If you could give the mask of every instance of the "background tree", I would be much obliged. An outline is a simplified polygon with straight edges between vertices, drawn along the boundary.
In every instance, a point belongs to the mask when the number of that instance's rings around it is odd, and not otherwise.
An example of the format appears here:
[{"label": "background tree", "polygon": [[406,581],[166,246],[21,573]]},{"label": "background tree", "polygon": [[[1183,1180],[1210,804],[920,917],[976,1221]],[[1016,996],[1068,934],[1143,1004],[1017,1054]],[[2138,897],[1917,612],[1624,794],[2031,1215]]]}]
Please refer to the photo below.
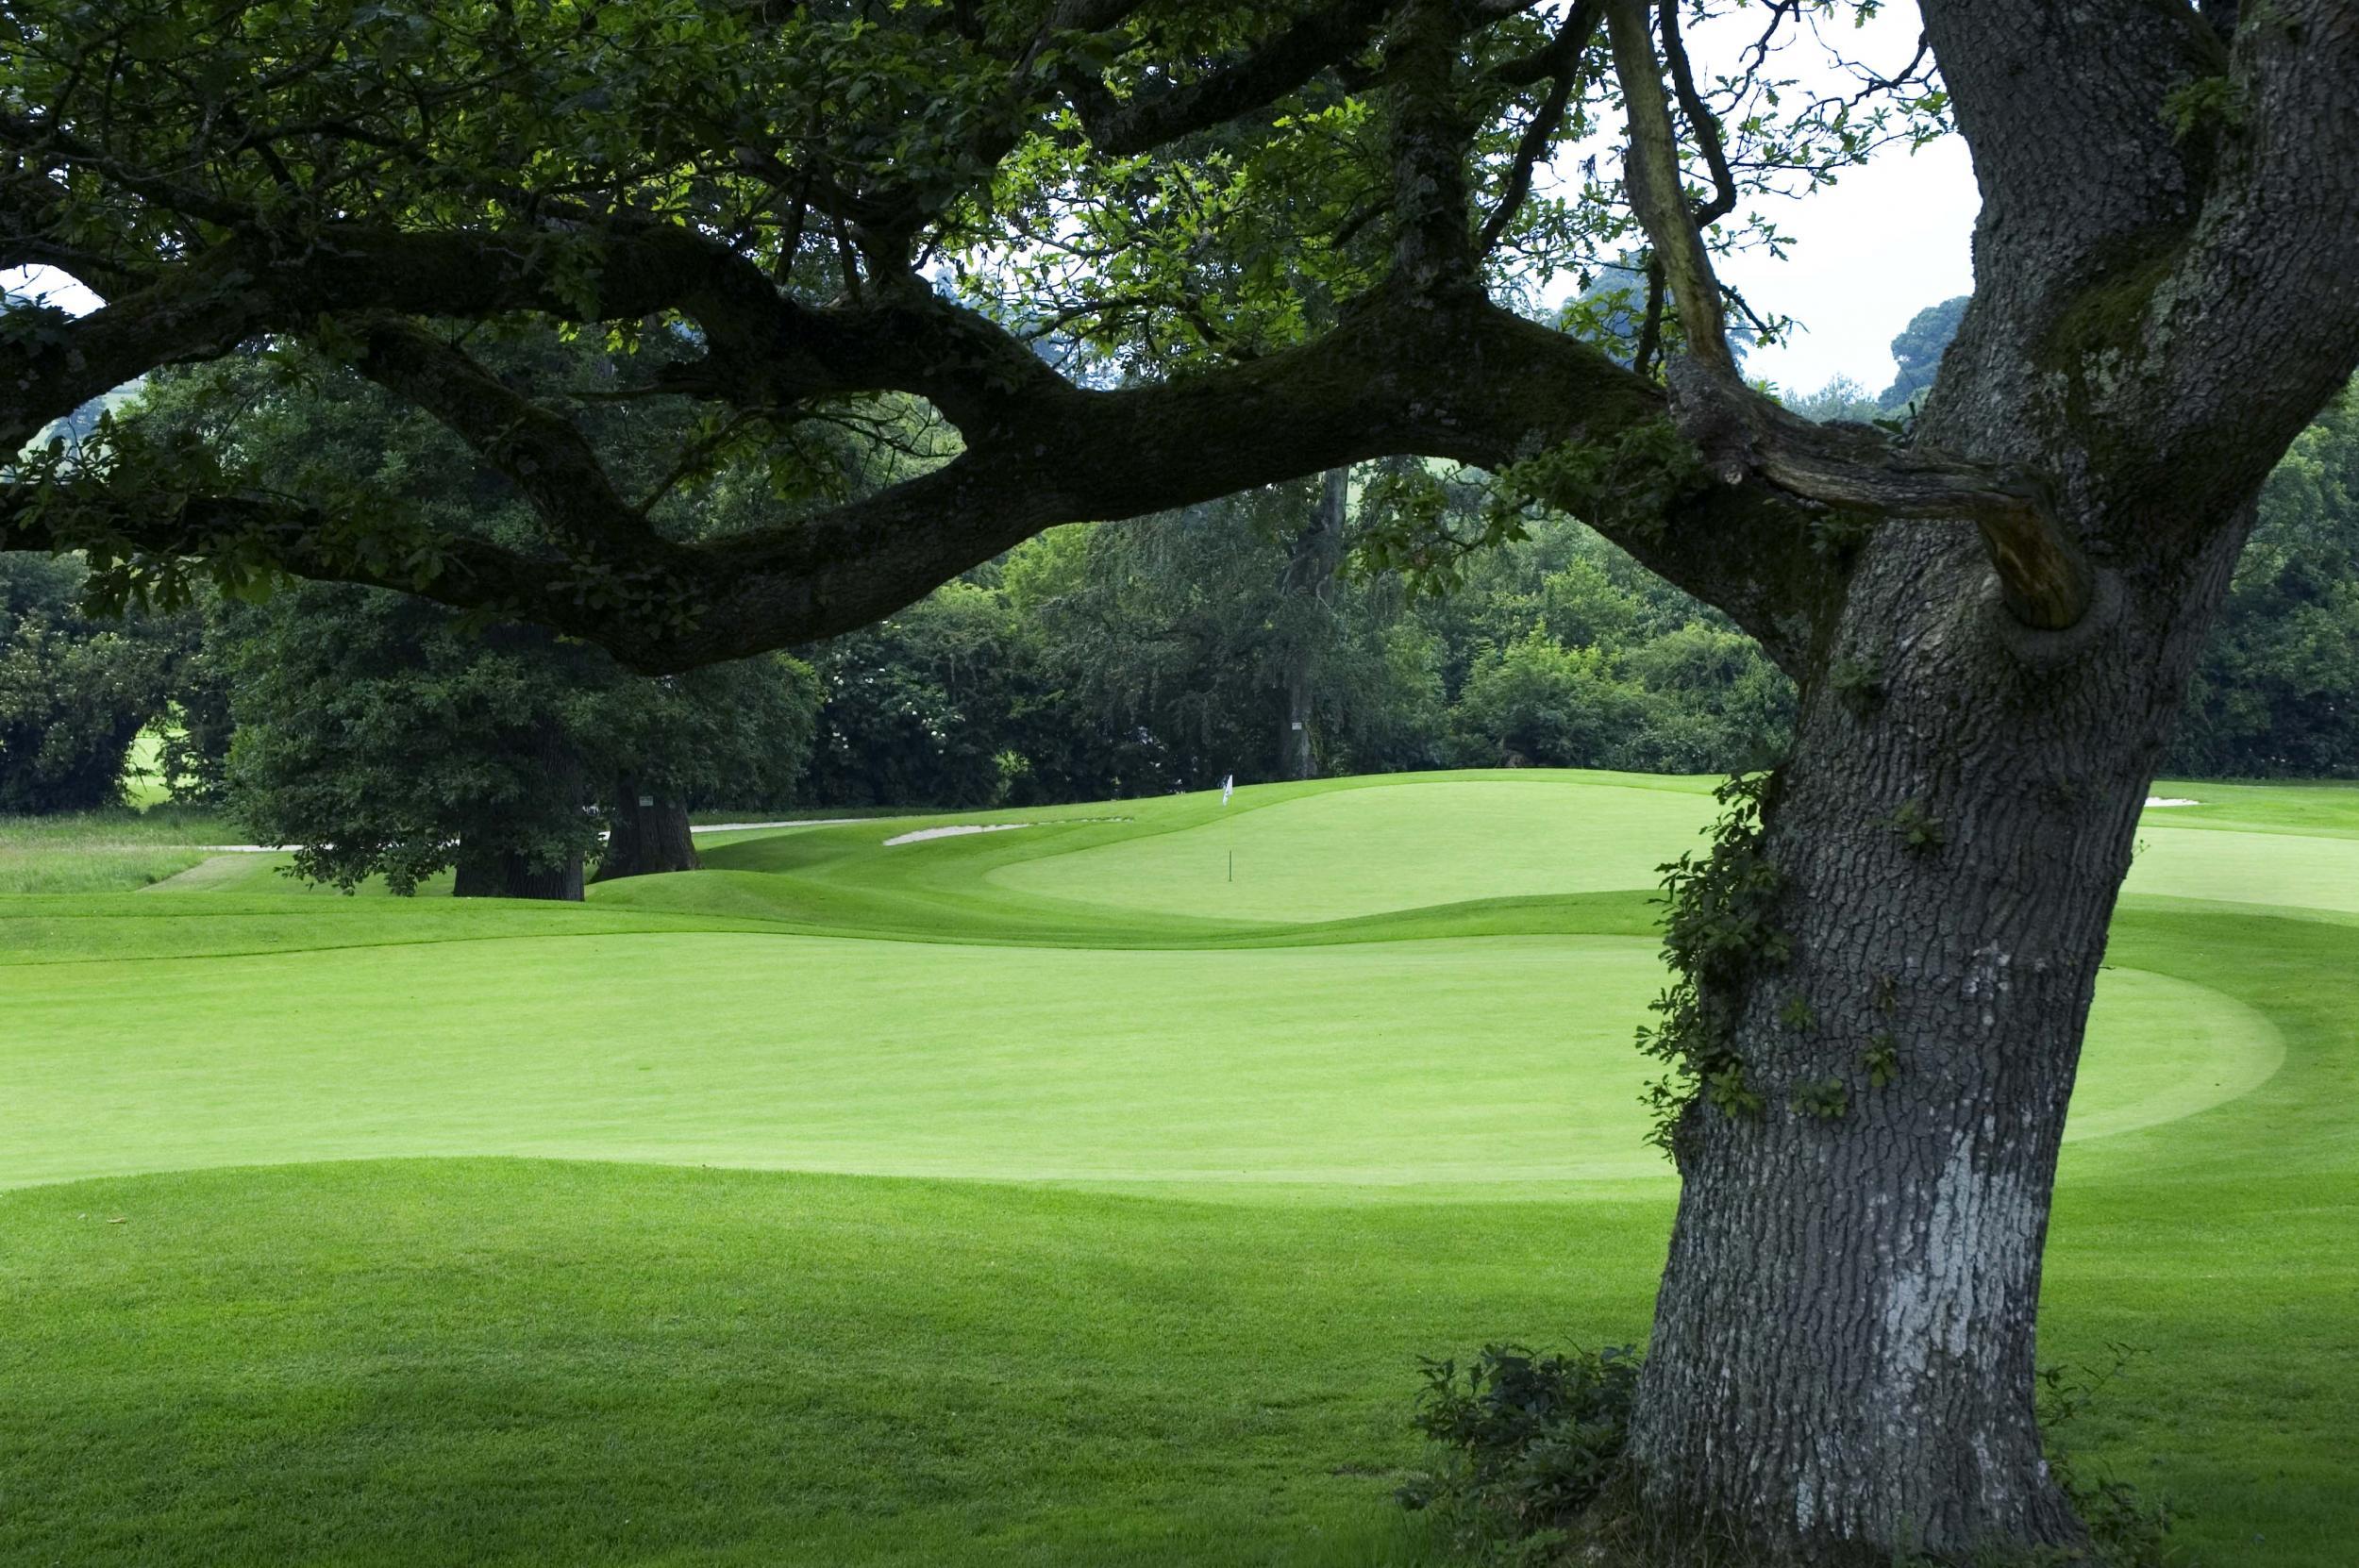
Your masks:
[{"label": "background tree", "polygon": [[1428,638],[1410,617],[1398,582],[1345,568],[1353,542],[1343,480],[1323,476],[1153,519],[1121,531],[1066,530],[1026,544],[1011,556],[1006,578],[1012,604],[1033,624],[1045,671],[1101,731],[1152,746],[1129,764],[1150,763],[1161,788],[1203,788],[1230,773],[1248,778],[1304,776],[1304,770],[1360,773],[1431,763],[1440,700]]},{"label": "background tree", "polygon": [[[562,645],[539,627],[473,627],[441,608],[381,591],[307,584],[236,613],[228,647],[234,728],[227,767],[227,809],[261,842],[294,845],[297,874],[347,889],[375,875],[404,894],[443,869],[455,869],[457,895],[579,899],[586,859],[609,876],[693,866],[693,845],[684,853],[687,801],[727,790],[731,799],[758,805],[790,789],[810,739],[816,683],[778,655],[660,681],[623,673],[598,649]],[[601,859],[601,828],[620,826],[613,855]]]},{"label": "background tree", "polygon": [[1885,413],[1885,406],[1848,375],[1838,375],[1814,393],[1786,399],[1787,407],[1806,418],[1822,423],[1834,419],[1871,424]]},{"label": "background tree", "polygon": [[455,868],[457,895],[580,899],[584,861],[600,842],[590,792],[593,771],[576,740],[586,729],[573,710],[580,692],[544,633],[510,630],[497,647],[459,626],[450,613],[401,596],[354,588],[307,587],[276,597],[236,640],[227,800],[233,816],[262,842],[293,845],[296,874],[348,890],[376,875],[402,895],[443,870]]},{"label": "background tree", "polygon": [[1023,627],[995,586],[962,578],[876,626],[809,649],[824,700],[805,792],[815,803],[851,807],[991,805],[1119,792],[1123,783],[1078,735],[1054,747],[1026,749],[1042,703],[1054,702],[1040,677]]},{"label": "background tree", "polygon": [[127,762],[135,738],[166,709],[174,666],[189,637],[186,625],[151,616],[93,621],[80,613],[83,570],[77,561],[0,551],[0,813],[38,813],[91,809],[121,803]]},{"label": "background tree", "polygon": [[1905,408],[1932,386],[1943,356],[1959,330],[1971,296],[1957,296],[1919,310],[1892,341],[1891,353],[1899,368],[1895,379],[1877,399],[1878,406],[1888,411]]},{"label": "background tree", "polygon": [[2359,576],[2351,568],[2359,559],[2359,390],[2347,390],[2294,444],[2262,492],[2253,540],[2241,557],[2217,627],[2196,673],[2170,766],[2202,776],[2359,776]]},{"label": "background tree", "polygon": [[690,824],[691,810],[719,807],[767,811],[800,802],[802,774],[811,753],[820,702],[818,679],[808,664],[781,654],[710,666],[677,676],[634,677],[601,658],[583,678],[595,697],[578,709],[587,757],[612,770],[611,780],[595,781],[590,792],[602,806],[607,831],[593,881],[699,868]]},{"label": "background tree", "polygon": [[[698,0],[591,9],[448,0],[195,10],[168,0],[25,0],[0,14],[0,264],[64,266],[108,298],[86,318],[19,309],[0,317],[0,451],[140,373],[290,334],[442,422],[530,509],[531,534],[490,539],[241,464],[234,445],[122,439],[95,464],[29,463],[0,492],[0,526],[21,546],[88,551],[104,592],[175,595],[203,568],[234,582],[262,567],[409,590],[595,640],[639,669],[678,670],[854,630],[1055,524],[1135,518],[1392,455],[1481,469],[1508,503],[1575,514],[1755,638],[1799,691],[1790,753],[1685,876],[1665,927],[1677,976],[1651,1037],[1682,1193],[1626,1456],[1657,1519],[1708,1519],[1759,1561],[2072,1546],[2082,1532],[2041,1457],[2033,1403],[2034,1310],[2057,1148],[2105,934],[2143,799],[2272,465],[2359,363],[2358,28],[2345,1],[1923,0],[1927,52],[1845,92],[1796,95],[1742,57],[1698,72],[1682,7],[1638,0],[1348,0],[1273,8],[1080,0],[748,7]],[[1760,235],[1757,197],[1808,188],[1891,139],[1932,134],[1953,114],[1982,187],[1974,293],[1908,436],[1799,419],[1738,375],[1714,250]],[[666,487],[619,479],[587,431],[595,409],[638,397],[710,417],[694,458],[747,464],[905,403],[939,412],[958,440],[869,483],[704,538],[669,526]],[[1608,354],[1518,309],[1538,285],[1643,246],[1660,272],[1662,360]],[[496,373],[472,333],[523,316],[636,334],[655,316],[672,345],[593,399],[560,368]],[[1096,351],[1069,376],[1012,324],[1055,321]],[[1465,542],[1401,527],[1382,563],[1445,566]],[[1543,172],[1552,149],[1597,133],[1619,146],[1575,179]],[[1772,7],[1765,52],[1817,9]],[[994,306],[975,310],[933,286],[942,267]]]}]

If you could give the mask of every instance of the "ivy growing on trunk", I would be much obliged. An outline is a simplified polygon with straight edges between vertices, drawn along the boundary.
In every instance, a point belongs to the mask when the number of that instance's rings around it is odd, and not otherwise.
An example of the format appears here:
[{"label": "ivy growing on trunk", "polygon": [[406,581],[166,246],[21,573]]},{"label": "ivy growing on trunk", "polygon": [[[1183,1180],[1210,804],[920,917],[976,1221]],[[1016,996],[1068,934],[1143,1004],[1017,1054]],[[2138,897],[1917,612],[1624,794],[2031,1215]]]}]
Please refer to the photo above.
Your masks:
[{"label": "ivy growing on trunk", "polygon": [[1714,792],[1724,810],[1707,833],[1709,847],[1663,865],[1663,953],[1673,980],[1650,1006],[1659,1022],[1639,1030],[1639,1050],[1669,1069],[1645,1093],[1652,1119],[1651,1143],[1676,1155],[1682,1126],[1704,1108],[1731,1116],[1759,1116],[1766,1102],[1749,1078],[1737,1036],[1738,1011],[1749,978],[1786,962],[1791,942],[1776,922],[1782,878],[1764,850],[1763,810],[1775,791],[1776,774],[1766,771],[1732,776]]}]

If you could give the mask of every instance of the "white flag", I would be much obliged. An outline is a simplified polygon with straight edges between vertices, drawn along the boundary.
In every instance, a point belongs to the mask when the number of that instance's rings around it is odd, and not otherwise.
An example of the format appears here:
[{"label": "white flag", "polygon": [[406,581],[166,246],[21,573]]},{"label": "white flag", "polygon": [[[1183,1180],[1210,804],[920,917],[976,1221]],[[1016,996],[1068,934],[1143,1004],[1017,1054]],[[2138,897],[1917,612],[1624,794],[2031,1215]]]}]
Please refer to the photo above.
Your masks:
[{"label": "white flag", "polygon": [[1229,804],[1234,789],[1234,777],[1231,774],[1224,776],[1222,791],[1222,803],[1225,808]]}]

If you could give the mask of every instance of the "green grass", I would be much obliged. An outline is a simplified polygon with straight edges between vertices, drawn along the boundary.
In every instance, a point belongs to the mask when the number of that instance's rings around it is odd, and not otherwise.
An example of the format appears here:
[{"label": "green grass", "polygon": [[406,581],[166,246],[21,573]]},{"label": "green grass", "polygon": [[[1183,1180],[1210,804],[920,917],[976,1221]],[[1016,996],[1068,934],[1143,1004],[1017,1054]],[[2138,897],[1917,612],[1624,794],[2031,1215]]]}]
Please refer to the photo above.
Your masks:
[{"label": "green grass", "polygon": [[230,830],[210,815],[167,809],[145,812],[123,809],[34,817],[0,816],[0,894],[99,892],[140,888],[198,866],[208,856],[199,844],[219,842]]},{"label": "green grass", "polygon": [[2332,836],[2359,836],[2359,780],[2303,784],[2253,784],[2164,781],[2153,786],[2153,794],[2162,798],[2194,799],[2198,805],[2149,811],[2147,825],[2175,827],[2215,827],[2250,832],[2284,830]]},{"label": "green grass", "polygon": [[[937,820],[1044,826],[886,848],[912,822],[799,829],[709,847],[710,872],[603,885],[580,907],[304,895],[252,856],[147,892],[0,898],[0,1563],[1356,1564],[1441,1560],[1387,1496],[1417,1451],[1403,1423],[1417,1358],[1497,1339],[1595,1343],[1642,1338],[1675,1191],[1641,1146],[1631,1032],[1658,978],[1642,887],[1708,814],[1707,782],[1505,774],[1305,786]],[[2179,1503],[2203,1562],[2292,1567],[2334,1561],[2359,1531],[2346,1458],[2359,1443],[2359,1042],[2348,791],[2190,786],[2204,807],[2151,812],[2100,993],[2064,1160],[2048,1274],[2043,1356],[2101,1365],[2116,1340],[2146,1350],[2071,1438],[2099,1463]]]},{"label": "green grass", "polygon": [[172,795],[162,775],[161,760],[166,730],[159,726],[150,726],[134,739],[123,776],[122,786],[125,800],[135,809],[145,811],[171,801]]},{"label": "green grass", "polygon": [[[1493,896],[1638,888],[1653,884],[1667,845],[1681,844],[1709,821],[1715,809],[1708,794],[1650,781],[1630,786],[1601,781],[1575,792],[1542,777],[1401,782],[1383,789],[1310,793],[1150,835],[1133,835],[1087,850],[1015,861],[991,873],[988,880],[1027,892],[1135,909],[1231,919],[1322,920]],[[1511,843],[1524,850],[1511,859],[1500,852]]]},{"label": "green grass", "polygon": [[[1643,1145],[1645,1064],[1630,1047],[1631,1026],[1662,981],[1651,946],[1639,938],[1560,937],[1269,948],[1223,956],[1215,981],[1200,953],[941,947],[706,931],[473,941],[150,962],[109,1006],[92,1007],[88,965],[52,964],[12,978],[11,1142],[0,1151],[0,1184],[234,1163],[420,1155],[513,1154],[1085,1184],[1196,1184],[1198,1197],[1261,1186],[1339,1187],[1354,1197],[1448,1185],[1542,1193],[1605,1182],[1667,1189],[1664,1162]],[[2217,993],[2163,976],[2118,969],[2105,976],[2074,1134],[2093,1138],[2185,1114],[2267,1078],[2283,1051],[2267,1021]],[[305,1006],[256,1007],[257,998],[294,996]]]}]

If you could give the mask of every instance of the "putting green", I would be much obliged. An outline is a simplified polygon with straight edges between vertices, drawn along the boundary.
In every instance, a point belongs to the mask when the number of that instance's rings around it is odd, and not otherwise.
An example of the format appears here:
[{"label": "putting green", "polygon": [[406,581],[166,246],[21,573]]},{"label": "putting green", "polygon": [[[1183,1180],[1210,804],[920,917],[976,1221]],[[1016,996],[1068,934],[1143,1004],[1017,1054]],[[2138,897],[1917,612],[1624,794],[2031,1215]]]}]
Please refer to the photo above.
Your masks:
[{"label": "putting green", "polygon": [[2298,834],[2282,830],[2229,832],[2207,827],[2158,826],[2150,811],[2140,830],[2139,845],[2124,886],[2126,895],[2149,894],[2359,913],[2359,838]]},{"label": "putting green", "polygon": [[[1651,944],[1640,939],[1572,936],[1391,942],[1219,953],[971,947],[706,932],[522,938],[146,962],[132,985],[94,998],[84,964],[34,966],[11,975],[8,1136],[0,1143],[0,1185],[210,1165],[410,1155],[526,1155],[1097,1184],[1250,1184],[1382,1190],[1667,1181],[1665,1164],[1644,1147],[1633,1025],[1663,979]],[[2191,1113],[2265,1080],[2282,1050],[2266,1019],[2211,990],[2161,976],[2117,969],[2103,976],[2071,1130],[2091,1137]]]},{"label": "putting green", "polygon": [[1600,784],[1567,790],[1559,775],[1512,781],[1424,782],[1324,792],[1260,805],[1243,797],[1226,812],[1197,826],[1011,863],[988,873],[993,882],[1031,894],[1168,913],[1241,920],[1324,921],[1479,898],[1652,887],[1663,862],[1689,845],[1715,812],[1710,795],[1686,789]]}]

